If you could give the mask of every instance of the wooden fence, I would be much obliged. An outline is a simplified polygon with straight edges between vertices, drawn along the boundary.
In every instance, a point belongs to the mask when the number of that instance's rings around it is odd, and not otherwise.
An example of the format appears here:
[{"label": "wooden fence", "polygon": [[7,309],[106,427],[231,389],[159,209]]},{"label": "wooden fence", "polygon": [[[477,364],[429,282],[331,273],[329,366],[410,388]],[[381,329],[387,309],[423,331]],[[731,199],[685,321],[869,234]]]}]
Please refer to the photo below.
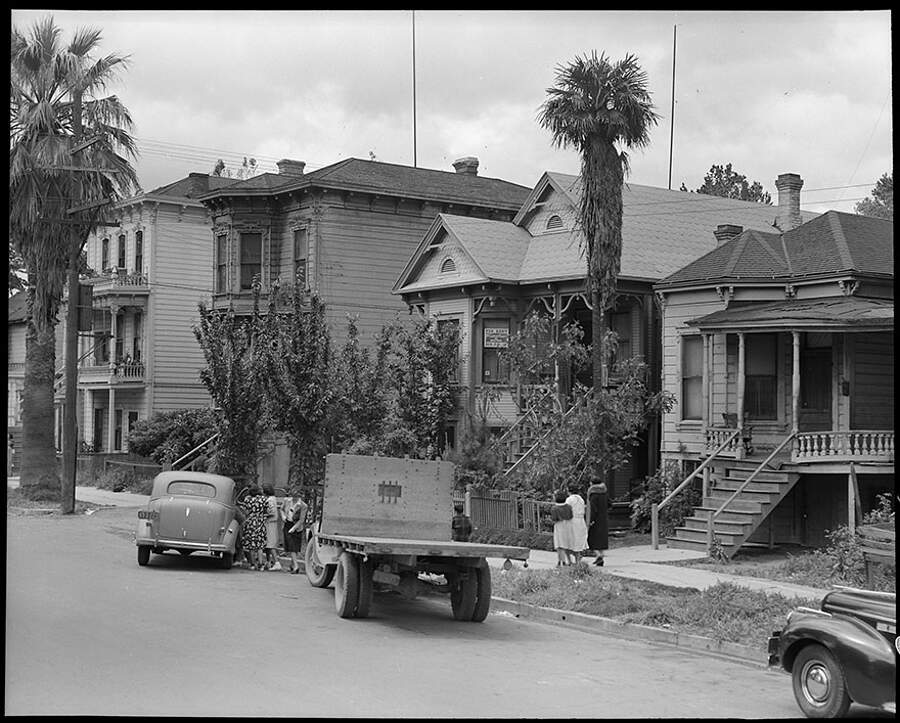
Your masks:
[{"label": "wooden fence", "polygon": [[517,492],[506,490],[494,490],[471,487],[464,492],[456,489],[453,493],[453,503],[463,503],[474,527],[481,528],[507,530],[526,530],[552,532],[552,523],[549,518],[549,511],[552,503],[526,497]]}]

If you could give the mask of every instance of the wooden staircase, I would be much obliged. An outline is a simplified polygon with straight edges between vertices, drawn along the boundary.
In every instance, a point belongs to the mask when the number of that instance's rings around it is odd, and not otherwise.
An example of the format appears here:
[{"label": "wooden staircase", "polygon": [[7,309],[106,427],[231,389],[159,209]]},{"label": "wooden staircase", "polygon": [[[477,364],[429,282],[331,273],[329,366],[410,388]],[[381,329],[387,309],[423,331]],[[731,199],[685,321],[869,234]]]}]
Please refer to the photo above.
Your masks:
[{"label": "wooden staircase", "polygon": [[[714,523],[713,533],[725,555],[730,559],[755,531],[795,485],[800,475],[775,469],[766,469],[757,473],[744,490],[719,514]],[[763,459],[745,459],[741,460],[723,460],[718,473],[711,481],[707,496],[703,498],[702,504],[694,509],[693,515],[685,518],[684,525],[675,528],[675,534],[666,538],[668,547],[703,551],[707,550],[708,520],[759,466]]]}]

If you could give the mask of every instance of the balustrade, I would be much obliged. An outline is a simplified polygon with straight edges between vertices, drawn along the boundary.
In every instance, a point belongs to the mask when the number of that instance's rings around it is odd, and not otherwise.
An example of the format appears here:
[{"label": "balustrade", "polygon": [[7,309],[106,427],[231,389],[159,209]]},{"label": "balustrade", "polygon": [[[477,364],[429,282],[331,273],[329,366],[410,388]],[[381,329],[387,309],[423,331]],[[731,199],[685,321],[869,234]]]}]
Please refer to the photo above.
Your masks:
[{"label": "balustrade", "polygon": [[797,435],[792,452],[792,462],[806,462],[858,460],[892,461],[894,456],[894,432],[890,430],[853,430],[851,431],[830,431],[802,432]]}]

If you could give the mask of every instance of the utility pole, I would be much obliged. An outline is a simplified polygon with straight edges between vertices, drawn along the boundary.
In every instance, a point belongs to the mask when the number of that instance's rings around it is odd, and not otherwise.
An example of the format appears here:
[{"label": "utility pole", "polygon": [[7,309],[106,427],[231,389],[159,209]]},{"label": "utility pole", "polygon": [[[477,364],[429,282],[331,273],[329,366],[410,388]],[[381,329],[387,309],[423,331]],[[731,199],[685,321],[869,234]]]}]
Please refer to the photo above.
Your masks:
[{"label": "utility pole", "polygon": [[[75,493],[77,466],[77,380],[79,311],[78,307],[80,296],[78,264],[82,248],[93,225],[102,225],[87,221],[75,220],[69,221],[60,219],[55,221],[72,226],[68,255],[67,285],[68,289],[68,304],[66,317],[64,351],[65,360],[64,367],[63,454],[62,459],[61,508],[62,514],[70,514],[75,512]],[[78,154],[100,138],[96,137],[83,142],[82,111],[82,88],[78,85],[73,95],[73,123],[74,143],[71,151],[74,165],[65,169],[74,173],[77,205],[66,212],[68,216],[90,209],[94,209],[110,203],[108,199],[85,204],[83,197],[84,193],[81,172],[102,171],[106,169],[82,168],[77,160]]]},{"label": "utility pole", "polygon": [[[74,513],[77,463],[77,396],[78,320],[79,282],[78,261],[80,256],[82,228],[75,224],[72,228],[69,250],[68,283],[68,302],[65,332],[65,381],[61,502],[61,510],[64,515]],[[76,149],[82,140],[82,89],[78,84],[73,99],[73,125]],[[83,202],[83,187],[79,172],[75,171],[77,194],[77,203]]]}]

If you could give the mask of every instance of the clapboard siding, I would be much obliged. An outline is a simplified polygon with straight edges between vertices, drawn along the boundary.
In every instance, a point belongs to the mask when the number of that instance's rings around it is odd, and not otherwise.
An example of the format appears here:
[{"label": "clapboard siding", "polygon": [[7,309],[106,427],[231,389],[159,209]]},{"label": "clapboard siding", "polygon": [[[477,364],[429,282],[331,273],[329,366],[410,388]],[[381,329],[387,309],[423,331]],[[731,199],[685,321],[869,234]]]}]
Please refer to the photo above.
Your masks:
[{"label": "clapboard siding", "polygon": [[894,429],[894,364],[893,337],[886,333],[854,335],[854,350],[853,398],[851,404],[851,427],[858,429]]}]

